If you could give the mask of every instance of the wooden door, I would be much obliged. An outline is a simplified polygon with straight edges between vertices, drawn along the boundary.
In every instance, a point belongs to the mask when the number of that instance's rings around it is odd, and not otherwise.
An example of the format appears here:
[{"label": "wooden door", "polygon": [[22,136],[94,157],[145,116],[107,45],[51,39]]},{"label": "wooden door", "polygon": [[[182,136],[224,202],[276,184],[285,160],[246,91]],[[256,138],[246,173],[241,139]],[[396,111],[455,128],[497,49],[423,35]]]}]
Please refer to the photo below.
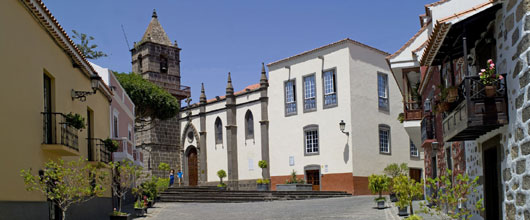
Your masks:
[{"label": "wooden door", "polygon": [[502,159],[500,150],[502,146],[499,145],[500,139],[501,137],[497,136],[483,143],[483,161],[484,185],[484,201],[485,208],[486,220],[501,219],[503,215],[502,209],[503,191],[503,187],[501,181],[501,163]]},{"label": "wooden door", "polygon": [[421,169],[414,168],[410,168],[409,170],[409,174],[410,178],[415,180],[417,182],[421,182]]},{"label": "wooden door", "polygon": [[320,191],[320,171],[318,170],[306,170],[306,179],[308,184],[312,184],[312,190],[315,191]]},{"label": "wooden door", "polygon": [[189,186],[197,186],[198,184],[198,171],[197,156],[197,152],[195,148],[192,148],[189,153],[188,156],[188,170],[189,182]]}]

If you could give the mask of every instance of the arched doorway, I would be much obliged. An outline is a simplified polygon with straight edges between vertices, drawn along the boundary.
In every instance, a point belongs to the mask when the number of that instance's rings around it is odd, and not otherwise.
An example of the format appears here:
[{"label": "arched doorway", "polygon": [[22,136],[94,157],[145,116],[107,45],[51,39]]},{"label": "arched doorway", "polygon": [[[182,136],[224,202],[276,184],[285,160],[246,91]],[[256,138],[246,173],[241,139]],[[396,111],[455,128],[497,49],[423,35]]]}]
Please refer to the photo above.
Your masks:
[{"label": "arched doorway", "polygon": [[190,147],[190,148],[186,156],[187,158],[187,162],[188,180],[189,186],[197,186],[198,184],[198,168],[197,151],[195,147]]}]

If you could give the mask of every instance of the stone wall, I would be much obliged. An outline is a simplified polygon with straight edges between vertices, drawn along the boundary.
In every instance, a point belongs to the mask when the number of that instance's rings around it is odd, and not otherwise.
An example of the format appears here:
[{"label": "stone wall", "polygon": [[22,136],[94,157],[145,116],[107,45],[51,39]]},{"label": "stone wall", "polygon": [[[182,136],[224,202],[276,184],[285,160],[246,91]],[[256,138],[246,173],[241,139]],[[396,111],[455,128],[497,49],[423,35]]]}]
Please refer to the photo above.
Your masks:
[{"label": "stone wall", "polygon": [[500,64],[498,68],[499,72],[508,74],[507,80],[509,91],[508,99],[509,103],[510,121],[502,140],[503,148],[505,153],[503,158],[502,167],[502,176],[504,191],[504,203],[503,207],[504,219],[530,219],[530,211],[528,211],[530,195],[530,169],[527,168],[530,160],[530,132],[528,120],[530,117],[530,107],[528,90],[530,82],[530,71],[528,67],[530,62],[529,48],[530,46],[530,17],[528,13],[530,9],[530,0],[510,0],[505,2],[497,17],[497,59]]}]

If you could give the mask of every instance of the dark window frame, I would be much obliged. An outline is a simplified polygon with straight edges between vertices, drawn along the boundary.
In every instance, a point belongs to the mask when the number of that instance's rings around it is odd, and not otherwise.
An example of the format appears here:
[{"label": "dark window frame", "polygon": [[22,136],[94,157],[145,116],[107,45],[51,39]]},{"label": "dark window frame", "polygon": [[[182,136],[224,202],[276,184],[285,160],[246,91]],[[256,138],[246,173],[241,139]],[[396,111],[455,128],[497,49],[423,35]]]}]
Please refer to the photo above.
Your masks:
[{"label": "dark window frame", "polygon": [[245,115],[245,121],[244,119],[245,125],[245,138],[248,139],[254,139],[255,132],[254,125],[254,120],[252,112],[249,110],[248,109]]},{"label": "dark window frame", "polygon": [[223,137],[222,120],[218,117],[217,117],[214,123],[215,137],[215,143],[216,145],[221,144],[223,144]]},{"label": "dark window frame", "polygon": [[[388,112],[390,111],[389,98],[389,81],[388,74],[384,73],[378,72],[377,77],[377,86],[378,106],[379,110],[382,110]],[[378,77],[382,76],[384,78],[385,82],[385,97],[380,96],[379,92],[380,90],[380,81],[379,83],[380,78]],[[383,106],[382,107],[381,103],[382,100],[387,104]]]},{"label": "dark window frame", "polygon": [[[297,107],[297,99],[296,84],[296,80],[294,77],[293,79],[285,80],[283,86],[284,84],[284,89],[283,87],[284,93],[284,110],[285,116],[288,116],[297,115],[298,108]],[[287,103],[287,99],[287,90],[286,90],[288,82],[292,82],[293,100],[295,101]],[[293,104],[294,106],[294,111],[292,112],[288,112],[288,104]]]},{"label": "dark window frame", "polygon": [[[313,73],[305,75],[302,78],[302,82],[303,86],[302,90],[303,100],[303,111],[304,113],[313,112],[317,110],[317,94],[316,77],[316,73]],[[306,85],[305,80],[311,77],[312,77],[313,77],[314,83],[313,87],[314,93],[314,97],[312,98],[306,99]],[[313,99],[314,107],[312,108],[306,108],[306,101]]]},{"label": "dark window frame", "polygon": [[[322,71],[322,92],[323,96],[322,101],[323,107],[324,109],[336,107],[338,106],[338,95],[337,76],[337,69],[338,68],[334,67],[332,68],[326,69]],[[334,93],[326,94],[326,89],[325,74],[328,72],[332,72],[333,85],[332,85],[334,89]],[[333,95],[336,97],[334,98],[335,102],[334,103],[328,104],[326,106],[326,97]]]}]

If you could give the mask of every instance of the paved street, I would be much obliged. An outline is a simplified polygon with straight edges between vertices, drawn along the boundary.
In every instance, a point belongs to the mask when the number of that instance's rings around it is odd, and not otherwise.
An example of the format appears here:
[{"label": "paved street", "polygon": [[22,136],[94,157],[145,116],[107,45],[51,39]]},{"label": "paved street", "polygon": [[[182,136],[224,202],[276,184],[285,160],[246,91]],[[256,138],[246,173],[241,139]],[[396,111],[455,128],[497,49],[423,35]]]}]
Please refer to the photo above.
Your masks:
[{"label": "paved street", "polygon": [[398,219],[394,210],[389,208],[380,210],[374,208],[375,203],[372,196],[354,196],[356,197],[289,201],[260,202],[252,203],[160,203],[155,204],[155,208],[149,209],[149,214],[146,220],[179,219],[214,219],[218,220],[253,219],[324,219],[330,219],[337,220],[341,219],[376,220],[396,220]]}]

